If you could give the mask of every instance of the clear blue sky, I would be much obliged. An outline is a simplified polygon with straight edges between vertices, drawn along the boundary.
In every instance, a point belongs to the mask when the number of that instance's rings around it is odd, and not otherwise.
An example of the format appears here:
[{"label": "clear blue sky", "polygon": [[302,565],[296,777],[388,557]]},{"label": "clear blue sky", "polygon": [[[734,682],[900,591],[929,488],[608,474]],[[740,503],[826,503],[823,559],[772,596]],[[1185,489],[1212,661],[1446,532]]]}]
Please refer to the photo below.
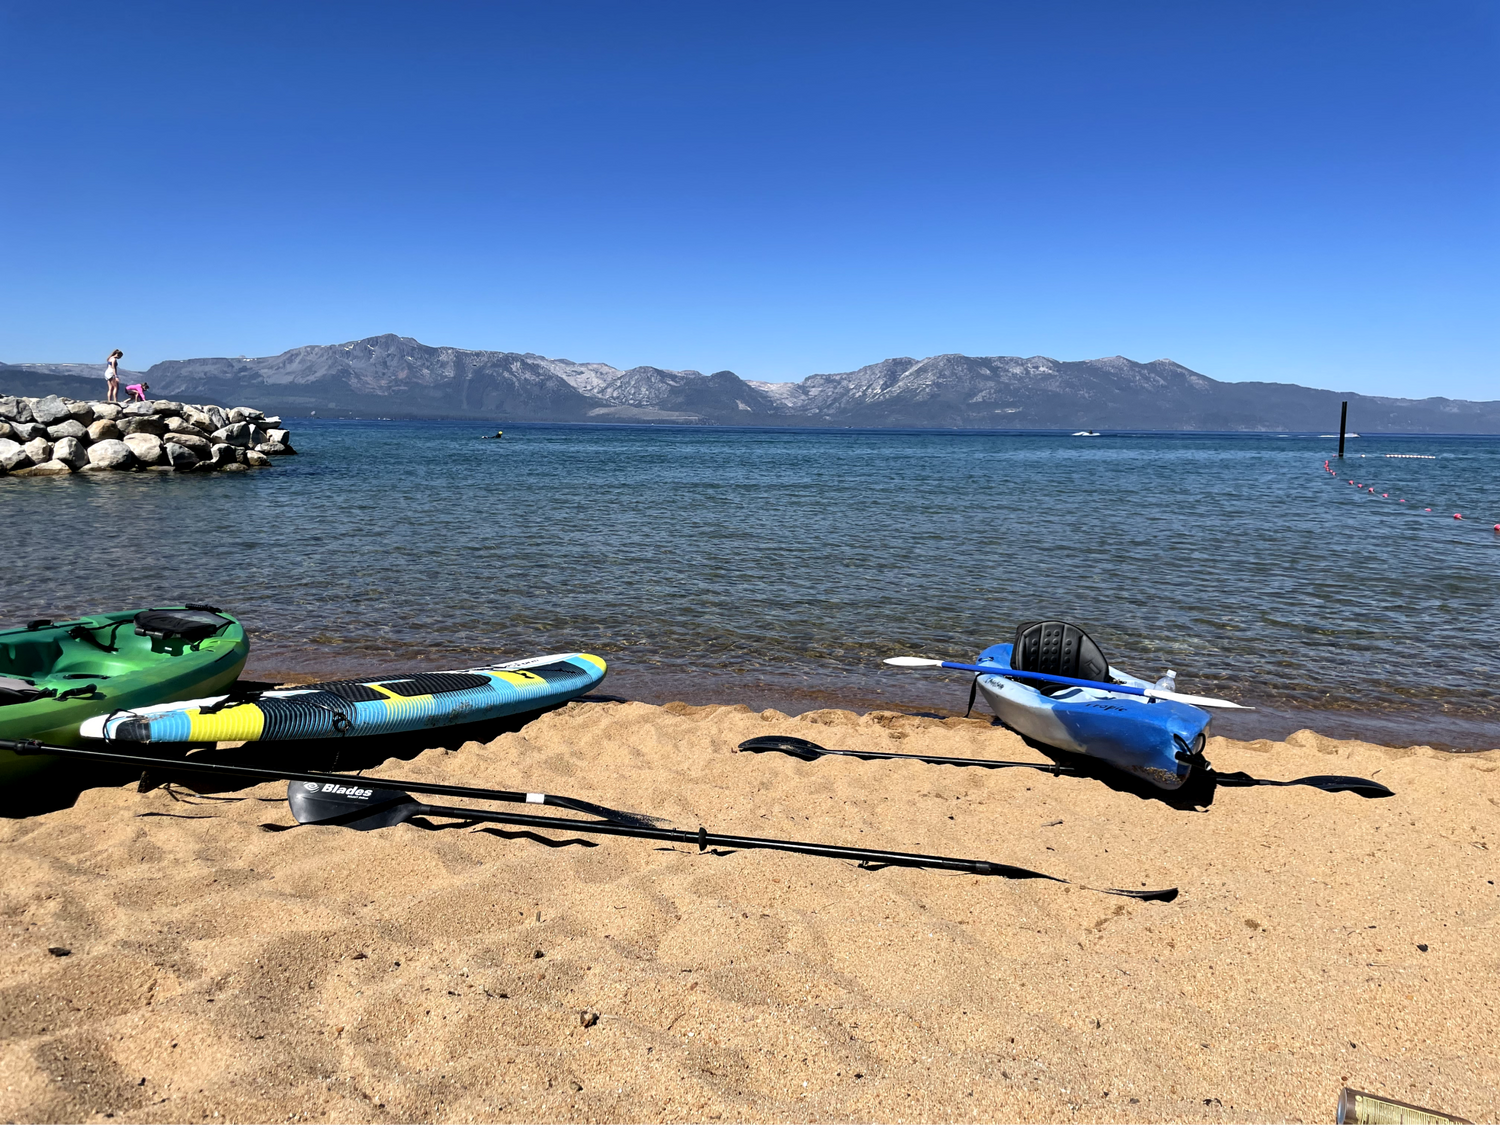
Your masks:
[{"label": "clear blue sky", "polygon": [[1281,380],[1374,393],[1498,398],[1500,342],[1500,6],[1493,2],[1320,2],[738,3],[81,4],[0,2],[0,51],[6,74],[0,121],[0,360],[98,361],[119,345],[131,370],[168,357],[251,355],[393,331],[432,343],[788,379],[904,355],[947,353],[1172,358],[1216,378]]}]

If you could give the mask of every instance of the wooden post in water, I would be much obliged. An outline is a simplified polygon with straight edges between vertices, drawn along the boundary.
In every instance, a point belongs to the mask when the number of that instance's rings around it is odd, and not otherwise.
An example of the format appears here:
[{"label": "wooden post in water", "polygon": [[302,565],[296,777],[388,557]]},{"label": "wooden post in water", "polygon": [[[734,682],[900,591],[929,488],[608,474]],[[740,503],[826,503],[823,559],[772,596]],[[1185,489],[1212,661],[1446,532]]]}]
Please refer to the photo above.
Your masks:
[{"label": "wooden post in water", "polygon": [[1339,441],[1338,458],[1344,459],[1346,425],[1347,423],[1347,400],[1342,402]]}]

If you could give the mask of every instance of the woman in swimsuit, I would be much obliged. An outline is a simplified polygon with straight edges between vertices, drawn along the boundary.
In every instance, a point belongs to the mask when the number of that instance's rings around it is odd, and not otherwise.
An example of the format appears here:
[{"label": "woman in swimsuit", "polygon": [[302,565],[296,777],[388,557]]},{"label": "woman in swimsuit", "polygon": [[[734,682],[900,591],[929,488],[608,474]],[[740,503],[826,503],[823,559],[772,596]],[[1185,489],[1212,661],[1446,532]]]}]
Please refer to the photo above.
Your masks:
[{"label": "woman in swimsuit", "polygon": [[116,403],[119,388],[118,369],[118,360],[123,357],[123,352],[119,349],[115,349],[109,356],[106,364],[107,402]]}]

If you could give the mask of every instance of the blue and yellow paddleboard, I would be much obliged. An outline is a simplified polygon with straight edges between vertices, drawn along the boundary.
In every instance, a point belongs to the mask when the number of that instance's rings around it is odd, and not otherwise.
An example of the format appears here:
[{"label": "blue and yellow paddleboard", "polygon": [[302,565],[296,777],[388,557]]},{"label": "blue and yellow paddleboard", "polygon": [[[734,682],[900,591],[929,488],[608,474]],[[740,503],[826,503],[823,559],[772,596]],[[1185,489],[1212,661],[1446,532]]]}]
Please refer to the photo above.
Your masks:
[{"label": "blue and yellow paddleboard", "polygon": [[88,720],[79,731],[84,737],[137,743],[295,740],[389,734],[488,720],[556,706],[597,687],[607,673],[605,661],[594,655],[574,653],[544,656],[474,669],[348,680],[174,702],[116,712]]}]

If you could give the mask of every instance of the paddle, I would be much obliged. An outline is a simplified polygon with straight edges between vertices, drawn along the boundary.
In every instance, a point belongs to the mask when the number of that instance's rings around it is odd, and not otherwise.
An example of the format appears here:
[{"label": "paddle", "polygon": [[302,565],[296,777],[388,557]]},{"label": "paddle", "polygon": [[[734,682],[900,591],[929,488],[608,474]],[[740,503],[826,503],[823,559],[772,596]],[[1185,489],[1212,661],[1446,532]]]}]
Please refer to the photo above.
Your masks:
[{"label": "paddle", "polygon": [[966,766],[989,768],[1023,767],[1059,774],[1078,774],[1074,768],[1054,763],[1045,763],[961,758],[873,751],[830,750],[804,739],[791,736],[760,736],[740,743],[737,750],[748,752],[782,752],[809,762],[823,756],[844,756],[867,760],[912,760],[930,764]]},{"label": "paddle", "polygon": [[616,810],[578,799],[546,794],[486,789],[383,778],[363,778],[344,774],[265,769],[200,761],[189,758],[169,759],[106,751],[46,745],[34,740],[0,740],[0,748],[24,755],[47,754],[164,771],[179,770],[265,781],[293,781],[323,785],[374,784],[398,786],[406,790],[444,796],[505,802],[550,805],[604,818],[614,822],[648,825],[657,824],[657,818]]},{"label": "paddle", "polygon": [[981,673],[1025,680],[1037,680],[1065,685],[1099,689],[1115,693],[1163,699],[1202,707],[1236,709],[1255,709],[1226,700],[1153,688],[1145,688],[1035,672],[1028,672],[999,667],[913,657],[885,658],[884,663],[904,667],[937,667]]},{"label": "paddle", "polygon": [[[856,861],[863,865],[896,866],[933,869],[1016,879],[1041,879],[1075,886],[1071,881],[1024,868],[969,859],[838,846],[811,842],[715,834],[700,826],[695,832],[609,821],[578,821],[564,818],[421,804],[402,792],[384,788],[291,783],[287,797],[293,815],[300,825],[335,825],[366,831],[389,827],[425,815],[470,822],[481,821],[528,828],[611,835],[660,840],[697,847],[702,852],[713,846],[739,850],[764,849]],[[1149,891],[1085,887],[1103,893],[1144,900],[1170,902],[1178,896],[1177,888]]]},{"label": "paddle", "polygon": [[[762,736],[742,742],[737,749],[752,752],[783,752],[807,761],[814,761],[823,756],[845,756],[866,760],[914,760],[930,764],[968,766],[987,768],[1024,767],[1061,775],[1090,776],[1075,768],[1051,763],[1019,762],[906,754],[890,752],[829,750],[809,741],[791,736]],[[1316,775],[1286,781],[1257,778],[1243,772],[1221,773],[1208,766],[1201,775],[1213,783],[1230,787],[1306,785],[1329,792],[1350,792],[1368,798],[1395,796],[1392,790],[1371,780],[1345,775]]]}]

